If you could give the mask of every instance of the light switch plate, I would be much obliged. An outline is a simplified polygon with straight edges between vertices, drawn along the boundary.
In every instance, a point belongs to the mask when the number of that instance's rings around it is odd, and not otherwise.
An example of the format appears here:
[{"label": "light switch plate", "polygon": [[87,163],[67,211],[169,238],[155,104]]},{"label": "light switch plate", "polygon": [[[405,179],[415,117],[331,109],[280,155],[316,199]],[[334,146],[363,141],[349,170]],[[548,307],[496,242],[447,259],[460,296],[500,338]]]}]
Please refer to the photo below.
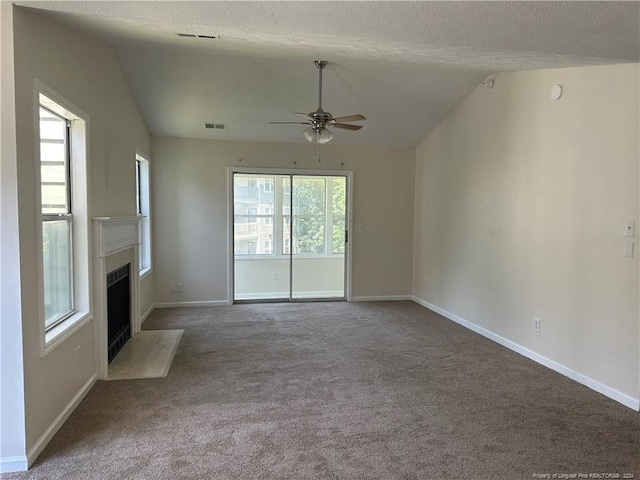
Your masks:
[{"label": "light switch plate", "polygon": [[633,257],[634,249],[634,242],[632,241],[625,241],[624,256],[627,257]]}]

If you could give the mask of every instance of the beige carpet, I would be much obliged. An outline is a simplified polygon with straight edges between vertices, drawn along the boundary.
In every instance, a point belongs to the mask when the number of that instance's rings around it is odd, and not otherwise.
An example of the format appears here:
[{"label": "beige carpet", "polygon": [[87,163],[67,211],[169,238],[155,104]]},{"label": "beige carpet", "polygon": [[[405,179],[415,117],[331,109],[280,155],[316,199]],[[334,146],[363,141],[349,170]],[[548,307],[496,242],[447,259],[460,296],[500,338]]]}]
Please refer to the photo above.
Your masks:
[{"label": "beige carpet", "polygon": [[128,341],[109,365],[107,380],[123,380],[165,377],[168,373],[184,330],[148,330],[141,332]]},{"label": "beige carpet", "polygon": [[166,378],[97,383],[54,438],[28,473],[7,475],[8,479],[173,479],[385,479],[533,479],[535,475],[573,474],[632,473],[640,479],[640,414],[492,342],[412,302],[241,305],[229,307],[156,310],[144,325],[146,329],[185,329],[170,372]]}]

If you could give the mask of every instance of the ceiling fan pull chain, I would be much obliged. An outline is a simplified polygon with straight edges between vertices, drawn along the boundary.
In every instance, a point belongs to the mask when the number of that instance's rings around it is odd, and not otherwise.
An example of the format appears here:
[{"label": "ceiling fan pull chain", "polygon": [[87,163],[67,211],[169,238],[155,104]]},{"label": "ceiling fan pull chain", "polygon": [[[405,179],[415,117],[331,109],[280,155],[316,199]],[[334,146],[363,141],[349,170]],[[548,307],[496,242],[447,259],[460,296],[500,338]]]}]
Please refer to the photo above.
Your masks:
[{"label": "ceiling fan pull chain", "polygon": [[320,146],[319,142],[315,141],[313,142],[314,154],[314,159],[316,159],[320,164]]}]

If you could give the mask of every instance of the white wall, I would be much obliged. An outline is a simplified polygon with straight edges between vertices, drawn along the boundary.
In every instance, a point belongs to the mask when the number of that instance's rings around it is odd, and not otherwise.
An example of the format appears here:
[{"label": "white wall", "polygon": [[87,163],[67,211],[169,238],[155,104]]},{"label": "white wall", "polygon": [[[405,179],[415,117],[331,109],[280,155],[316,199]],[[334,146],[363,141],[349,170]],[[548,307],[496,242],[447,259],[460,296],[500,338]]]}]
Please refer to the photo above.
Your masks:
[{"label": "white wall", "polygon": [[234,263],[234,298],[239,299],[281,298],[289,296],[290,282],[290,273],[293,277],[293,298],[318,298],[341,297],[345,295],[345,258],[342,254],[331,257],[302,256],[295,256],[293,260],[292,271],[290,272],[289,255],[258,258],[237,258]]},{"label": "white wall", "polygon": [[[354,224],[363,224],[365,233],[351,233],[353,253],[352,296],[371,296],[410,295],[412,287],[413,187],[415,156],[413,149],[323,146],[321,151],[322,163],[312,160],[313,150],[311,144],[288,144],[202,140],[153,137],[152,155],[154,163],[152,173],[154,224],[155,301],[159,303],[228,301],[227,274],[229,253],[227,216],[228,212],[227,166],[341,170],[353,170],[353,206]],[[178,293],[168,291],[171,282],[184,282],[184,292]]]},{"label": "white wall", "polygon": [[[26,445],[31,458],[43,445],[38,441],[47,439],[45,433],[59,414],[64,412],[72,400],[91,379],[95,371],[94,352],[94,325],[91,321],[45,357],[40,357],[39,319],[35,286],[38,281],[36,260],[40,253],[35,240],[39,226],[36,192],[37,145],[35,135],[35,110],[32,80],[36,77],[89,115],[90,216],[135,215],[134,161],[136,148],[150,152],[150,142],[146,128],[126,83],[114,50],[104,43],[56,23],[27,9],[14,7],[15,94],[16,98],[19,226],[25,397],[26,413]],[[76,347],[81,360],[76,367]],[[21,342],[16,332],[15,342]]]},{"label": "white wall", "polygon": [[24,397],[22,330],[18,222],[17,164],[14,79],[13,56],[13,12],[11,4],[2,1],[0,5],[0,220],[0,351],[2,356],[0,363],[0,472],[24,469],[26,465],[25,412]]},{"label": "white wall", "polygon": [[[574,371],[582,381],[591,379],[625,403],[636,406],[639,394],[639,265],[638,261],[639,215],[639,65],[634,64],[497,74],[493,91],[479,86],[417,149],[416,181],[414,293],[420,299]],[[635,258],[623,257],[625,221],[636,221]],[[561,83],[565,91],[558,101],[550,100],[550,88]],[[541,319],[540,334],[533,331],[533,317]]]}]

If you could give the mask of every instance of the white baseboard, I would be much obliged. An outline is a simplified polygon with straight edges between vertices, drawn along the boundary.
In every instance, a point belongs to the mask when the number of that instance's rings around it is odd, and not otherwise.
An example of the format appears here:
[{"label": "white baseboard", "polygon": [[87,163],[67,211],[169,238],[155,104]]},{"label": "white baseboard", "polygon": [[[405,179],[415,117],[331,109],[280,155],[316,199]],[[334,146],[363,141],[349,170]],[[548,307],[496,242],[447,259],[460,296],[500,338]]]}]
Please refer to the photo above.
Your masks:
[{"label": "white baseboard", "polygon": [[27,454],[28,465],[31,466],[57,432],[62,426],[79,404],[89,392],[95,383],[98,375],[94,373],[51,424]]},{"label": "white baseboard", "polygon": [[352,302],[371,301],[395,301],[412,300],[415,298],[410,295],[388,295],[386,296],[353,296],[351,299]]},{"label": "white baseboard", "polygon": [[226,300],[222,300],[220,301],[200,301],[178,302],[173,302],[155,303],[153,308],[165,308],[188,307],[198,307],[221,306],[228,306],[229,302]]},{"label": "white baseboard", "polygon": [[140,325],[142,325],[153,311],[156,307],[155,303],[154,305],[153,303],[148,309],[141,317],[140,321]]},{"label": "white baseboard", "polygon": [[0,474],[7,473],[27,471],[29,464],[26,456],[15,456],[11,457],[6,457],[0,458]]},{"label": "white baseboard", "polygon": [[629,396],[597,381],[592,379],[561,364],[503,337],[432,304],[414,296],[412,300],[424,307],[437,313],[503,346],[563,375],[636,411],[640,411],[640,399]]}]

